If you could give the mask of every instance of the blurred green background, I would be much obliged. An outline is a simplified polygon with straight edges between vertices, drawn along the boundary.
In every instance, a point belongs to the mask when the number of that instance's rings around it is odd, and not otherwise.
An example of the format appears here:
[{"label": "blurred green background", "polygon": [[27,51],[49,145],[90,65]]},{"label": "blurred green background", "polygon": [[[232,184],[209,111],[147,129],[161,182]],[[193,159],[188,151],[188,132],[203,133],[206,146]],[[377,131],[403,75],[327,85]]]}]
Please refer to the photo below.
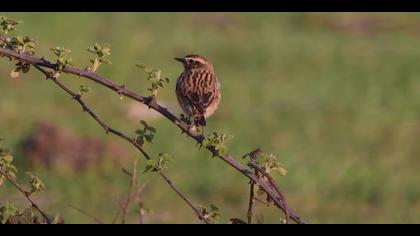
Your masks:
[{"label": "blurred green background", "polygon": [[[86,48],[96,42],[112,44],[111,65],[103,65],[97,72],[142,94],[146,94],[147,83],[144,74],[133,65],[140,62],[163,70],[163,75],[171,79],[170,85],[159,92],[159,100],[179,115],[179,110],[174,93],[176,79],[183,68],[172,58],[194,52],[206,56],[214,65],[222,86],[222,102],[218,111],[208,122],[208,129],[234,135],[228,149],[239,160],[243,154],[259,147],[278,156],[288,170],[286,177],[277,176],[291,206],[309,223],[419,223],[420,213],[420,69],[420,18],[420,14],[372,13],[1,13],[24,22],[16,33],[30,36],[38,41],[37,54],[53,60],[49,47],[62,46],[72,49],[71,56],[78,67],[87,67],[89,58]],[[62,126],[74,133],[123,145],[131,154],[127,160],[118,165],[108,163],[79,172],[70,171],[64,167],[30,169],[44,180],[47,187],[45,193],[37,194],[36,199],[47,212],[60,214],[67,223],[92,223],[93,220],[68,206],[77,206],[106,222],[111,222],[119,208],[119,200],[125,193],[129,182],[121,167],[131,168],[135,158],[140,157],[132,147],[113,136],[107,136],[95,122],[81,111],[80,107],[58,88],[34,70],[16,81],[8,77],[14,64],[2,57],[0,65],[0,135],[16,155],[22,172],[29,169],[19,151],[19,143],[37,122],[45,121]],[[175,126],[166,120],[144,111],[141,116],[129,116],[127,110],[134,105],[129,99],[120,100],[118,95],[77,77],[65,76],[61,79],[76,91],[80,85],[88,85],[93,89],[86,97],[87,103],[105,120],[116,128],[133,135],[141,118],[158,128],[155,144],[145,147],[151,153],[167,152],[175,156],[167,171],[174,183],[196,203],[202,205],[216,204],[221,210],[223,224],[233,217],[245,219],[248,201],[248,181],[220,160],[211,158],[206,151],[196,149],[193,140],[183,137]],[[139,177],[141,182],[150,181],[144,193],[144,204],[153,211],[144,218],[146,223],[198,223],[193,213],[156,174],[147,173]],[[10,200],[24,206],[25,202],[14,190],[7,186],[0,188],[0,201]],[[276,209],[259,206],[257,212],[264,215],[267,223],[279,222],[280,213]],[[130,209],[129,222],[136,222],[135,205]],[[143,170],[145,162],[140,158],[139,171]]]}]

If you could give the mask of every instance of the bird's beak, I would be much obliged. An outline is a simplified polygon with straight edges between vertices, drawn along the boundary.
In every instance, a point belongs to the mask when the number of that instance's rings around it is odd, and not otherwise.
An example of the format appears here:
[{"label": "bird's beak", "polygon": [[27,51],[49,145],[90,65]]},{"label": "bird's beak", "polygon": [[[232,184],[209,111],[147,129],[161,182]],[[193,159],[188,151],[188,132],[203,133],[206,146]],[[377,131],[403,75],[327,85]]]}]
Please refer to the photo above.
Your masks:
[{"label": "bird's beak", "polygon": [[182,58],[175,57],[174,59],[182,63],[183,63],[186,61]]}]

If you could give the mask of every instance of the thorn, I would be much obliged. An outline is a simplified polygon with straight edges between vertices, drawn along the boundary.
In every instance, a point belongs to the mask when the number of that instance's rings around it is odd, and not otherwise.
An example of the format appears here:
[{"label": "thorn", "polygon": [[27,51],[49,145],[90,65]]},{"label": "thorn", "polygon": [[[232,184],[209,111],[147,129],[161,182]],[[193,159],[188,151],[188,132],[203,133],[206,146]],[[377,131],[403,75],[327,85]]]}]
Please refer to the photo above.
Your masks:
[{"label": "thorn", "polygon": [[155,97],[155,95],[151,95],[151,96],[145,98],[145,103],[148,107],[149,109],[157,107],[156,95]]},{"label": "thorn", "polygon": [[125,85],[120,85],[117,90],[117,93],[120,95],[122,95],[123,90],[125,89]]}]

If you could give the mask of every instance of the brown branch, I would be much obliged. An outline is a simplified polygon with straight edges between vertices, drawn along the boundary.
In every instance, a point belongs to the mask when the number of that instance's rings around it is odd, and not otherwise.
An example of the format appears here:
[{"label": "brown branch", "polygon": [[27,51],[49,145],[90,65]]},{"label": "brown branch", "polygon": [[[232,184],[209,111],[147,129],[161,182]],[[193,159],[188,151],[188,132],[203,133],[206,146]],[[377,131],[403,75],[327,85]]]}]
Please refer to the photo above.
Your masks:
[{"label": "brown branch", "polygon": [[247,216],[248,224],[252,224],[252,220],[253,206],[255,200],[254,197],[254,185],[256,185],[252,182],[250,185],[250,190],[249,203],[248,207]]},{"label": "brown branch", "polygon": [[104,224],[103,221],[99,220],[98,218],[87,212],[79,208],[72,205],[69,205],[69,207],[89,217],[90,218],[91,218],[96,222],[99,224]]},{"label": "brown branch", "polygon": [[31,199],[30,194],[29,192],[25,190],[15,181],[6,173],[2,171],[0,171],[0,175],[1,175],[17,189],[27,200],[31,205],[31,207],[35,208],[42,216],[45,220],[46,220],[47,224],[51,224],[51,220],[49,218],[46,213],[44,213],[36,203]]},{"label": "brown branch", "polygon": [[272,177],[271,175],[270,175],[260,167],[259,166],[259,165],[253,162],[249,162],[248,165],[249,166],[262,174],[267,178],[269,182],[277,192],[279,195],[284,205],[283,211],[284,211],[285,216],[286,220],[286,224],[288,223],[290,216],[290,211],[287,205],[285,195],[283,191],[280,188]]},{"label": "brown branch", "polygon": [[123,170],[124,172],[130,176],[130,182],[125,203],[123,204],[121,208],[122,212],[122,218],[121,223],[124,224],[126,224],[125,223],[127,212],[128,207],[132,198],[132,189],[136,187],[134,186],[137,186],[137,157],[134,163],[133,171],[134,172],[130,173],[124,169]]},{"label": "brown branch", "polygon": [[[255,182],[251,181],[250,184],[250,192],[248,209],[247,216],[248,224],[252,224],[253,205],[255,201],[254,192],[254,190]],[[249,153],[246,154],[241,158],[245,158],[249,156],[251,160],[255,161],[257,157],[258,154],[262,152],[260,148],[257,148],[257,149]],[[257,177],[258,175],[258,171],[254,169],[254,173]]]},{"label": "brown branch", "polygon": [[[53,74],[47,71],[38,65],[32,65],[37,69],[45,75],[47,79],[49,79],[70,95],[70,96],[80,104],[84,111],[88,113],[96,122],[102,126],[106,133],[111,133],[127,141],[137,148],[142,154],[146,160],[150,160],[151,158],[138,143],[134,139],[130,138],[126,135],[108,126],[85,104],[80,95],[73,92],[57,79],[53,75]],[[209,223],[204,217],[201,213],[198,208],[193,205],[190,200],[186,197],[174,186],[172,182],[163,172],[159,171],[159,174],[177,195],[181,197],[193,210],[199,219],[205,223]]]},{"label": "brown branch", "polygon": [[[106,87],[116,92],[120,95],[123,95],[146,105],[150,108],[158,112],[180,128],[183,133],[185,133],[196,141],[200,143],[204,140],[203,136],[194,134],[189,130],[187,125],[161,105],[153,103],[151,98],[141,96],[127,89],[123,86],[115,83],[89,70],[85,70],[70,66],[66,66],[63,70],[63,72],[72,74],[89,79]],[[232,167],[257,184],[274,200],[274,202],[280,209],[285,210],[284,203],[279,199],[278,195],[269,185],[262,181],[249,170],[242,165],[229,155],[223,155],[218,153],[213,146],[208,146],[207,149],[215,156],[217,156]],[[40,66],[52,69],[57,68],[57,64],[54,64],[48,61],[43,58],[39,58],[23,54],[20,54],[5,48],[0,48],[0,54],[9,58],[33,65]],[[290,214],[290,218],[297,223],[305,224],[305,223],[293,210]]]},{"label": "brown branch", "polygon": [[121,211],[118,211],[114,217],[113,222],[112,220],[112,224],[116,224],[117,221],[121,213]]},{"label": "brown branch", "polygon": [[142,204],[142,194],[144,190],[148,183],[147,181],[146,183],[142,183],[144,184],[138,188],[136,192],[136,199],[139,205],[139,213],[138,211],[139,219],[139,224],[143,224],[143,211],[142,213],[143,208],[141,204]]},{"label": "brown branch", "polygon": [[[130,178],[130,182],[129,187],[127,192],[127,196],[126,200],[122,206],[121,215],[122,213],[122,224],[126,223],[125,222],[128,207],[130,203],[133,199],[133,197],[135,197],[138,203],[141,204],[141,195],[147,184],[147,182],[138,187],[137,172],[137,158],[134,163],[133,171],[131,172],[123,168],[123,172],[129,176]],[[139,213],[139,223],[143,225],[143,215],[141,207],[140,206]],[[135,192],[133,192],[133,188],[134,189],[136,188]]]}]

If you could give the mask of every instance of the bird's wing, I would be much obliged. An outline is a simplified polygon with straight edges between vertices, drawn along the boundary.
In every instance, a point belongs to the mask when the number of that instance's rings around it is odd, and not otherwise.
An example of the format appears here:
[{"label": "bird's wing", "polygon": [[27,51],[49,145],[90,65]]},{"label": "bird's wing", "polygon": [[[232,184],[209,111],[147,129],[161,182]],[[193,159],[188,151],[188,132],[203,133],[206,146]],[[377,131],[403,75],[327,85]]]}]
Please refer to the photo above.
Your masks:
[{"label": "bird's wing", "polygon": [[[191,107],[192,115],[196,119],[203,120],[206,110],[214,101],[217,95],[218,83],[216,78],[214,74],[210,72],[205,72],[189,71],[184,74],[182,79],[177,85],[177,89],[185,99]],[[203,121],[205,125],[205,121]]]}]

